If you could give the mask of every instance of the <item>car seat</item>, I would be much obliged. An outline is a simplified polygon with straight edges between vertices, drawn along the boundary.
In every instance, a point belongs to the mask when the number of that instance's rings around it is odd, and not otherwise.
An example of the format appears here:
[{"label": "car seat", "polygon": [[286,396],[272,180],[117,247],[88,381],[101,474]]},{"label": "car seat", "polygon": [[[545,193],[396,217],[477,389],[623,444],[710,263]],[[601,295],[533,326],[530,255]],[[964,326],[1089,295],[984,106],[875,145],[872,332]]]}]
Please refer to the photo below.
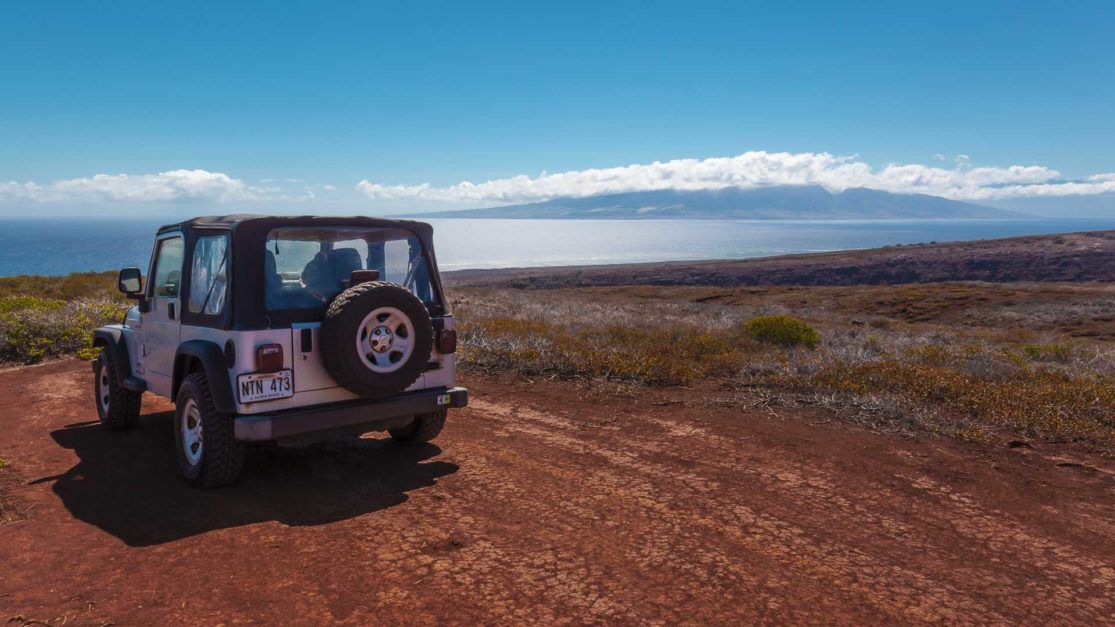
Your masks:
[{"label": "car seat", "polygon": [[329,256],[326,251],[319,251],[306,265],[301,274],[302,283],[308,291],[320,300],[325,300],[337,292],[340,286],[335,280],[330,267]]},{"label": "car seat", "polygon": [[332,251],[329,259],[333,278],[337,286],[342,287],[348,285],[352,272],[363,269],[363,263],[358,250],[354,248],[341,248]]}]

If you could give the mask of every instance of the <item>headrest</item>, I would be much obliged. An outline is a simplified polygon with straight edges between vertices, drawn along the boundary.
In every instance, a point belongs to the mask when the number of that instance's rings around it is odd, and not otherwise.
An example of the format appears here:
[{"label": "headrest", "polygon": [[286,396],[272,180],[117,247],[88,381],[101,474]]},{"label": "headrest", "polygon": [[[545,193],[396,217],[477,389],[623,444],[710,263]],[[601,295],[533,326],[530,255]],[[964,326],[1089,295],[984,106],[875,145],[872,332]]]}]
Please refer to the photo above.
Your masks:
[{"label": "headrest", "polygon": [[330,260],[335,277],[339,280],[347,280],[352,272],[363,268],[361,257],[358,250],[354,248],[341,248],[333,250],[330,256]]}]

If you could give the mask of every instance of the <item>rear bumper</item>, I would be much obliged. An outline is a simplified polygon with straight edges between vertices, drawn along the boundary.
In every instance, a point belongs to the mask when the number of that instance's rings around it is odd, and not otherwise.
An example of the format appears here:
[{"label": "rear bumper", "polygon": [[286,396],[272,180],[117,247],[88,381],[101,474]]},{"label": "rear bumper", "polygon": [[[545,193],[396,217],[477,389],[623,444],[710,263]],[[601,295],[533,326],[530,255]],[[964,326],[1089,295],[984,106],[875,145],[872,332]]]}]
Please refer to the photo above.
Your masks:
[{"label": "rear bumper", "polygon": [[267,441],[311,434],[325,434],[329,432],[365,432],[405,426],[414,415],[447,409],[465,407],[468,403],[468,391],[462,387],[423,390],[381,399],[364,399],[337,404],[285,411],[261,415],[239,416],[234,420],[235,438],[242,441]]}]

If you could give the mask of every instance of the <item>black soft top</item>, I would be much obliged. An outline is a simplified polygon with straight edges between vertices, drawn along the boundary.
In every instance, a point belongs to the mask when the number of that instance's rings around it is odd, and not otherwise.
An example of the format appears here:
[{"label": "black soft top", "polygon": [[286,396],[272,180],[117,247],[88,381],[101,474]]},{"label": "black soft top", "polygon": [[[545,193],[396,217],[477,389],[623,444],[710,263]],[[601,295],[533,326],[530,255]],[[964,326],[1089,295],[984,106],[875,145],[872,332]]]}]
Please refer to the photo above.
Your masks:
[{"label": "black soft top", "polygon": [[[321,312],[298,312],[279,314],[266,312],[263,304],[264,266],[264,252],[266,236],[273,229],[285,227],[353,227],[402,229],[414,233],[421,243],[437,301],[433,315],[445,314],[445,302],[433,248],[433,228],[425,222],[361,216],[270,216],[246,214],[236,214],[223,216],[203,216],[160,227],[158,234],[181,230],[186,237],[187,251],[192,251],[195,239],[207,230],[218,229],[231,231],[232,287],[232,306],[227,308],[221,320],[213,320],[212,325],[238,329],[255,329],[288,325],[293,322],[320,319]],[[190,262],[188,258],[185,270],[188,279]]]},{"label": "black soft top", "polygon": [[425,222],[364,216],[273,216],[250,214],[233,214],[221,216],[202,216],[160,227],[159,233],[190,228],[222,228],[237,230],[245,226],[268,230],[276,228],[294,226],[322,227],[337,226],[350,226],[376,228],[401,228],[413,231],[428,244],[426,240],[432,233],[432,227]]}]

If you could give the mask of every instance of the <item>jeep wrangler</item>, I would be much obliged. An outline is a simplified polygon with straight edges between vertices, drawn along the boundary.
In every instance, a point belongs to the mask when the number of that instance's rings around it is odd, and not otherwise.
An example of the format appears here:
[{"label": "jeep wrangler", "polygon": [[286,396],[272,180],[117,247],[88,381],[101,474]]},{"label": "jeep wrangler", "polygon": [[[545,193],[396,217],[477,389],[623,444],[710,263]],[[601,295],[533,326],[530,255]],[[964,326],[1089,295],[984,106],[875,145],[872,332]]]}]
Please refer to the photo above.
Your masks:
[{"label": "jeep wrangler", "polygon": [[185,479],[195,487],[218,487],[237,480],[243,465],[245,443],[267,441],[300,442],[386,430],[395,441],[406,444],[430,442],[442,429],[449,409],[467,405],[467,390],[455,386],[456,331],[444,297],[432,246],[432,227],[420,222],[369,218],[228,216],[199,218],[162,227],[157,231],[146,284],[138,267],[119,271],[119,289],[136,302],[120,323],[95,329],[93,344],[101,350],[93,364],[95,404],[101,423],[108,429],[124,429],[137,423],[144,391],[170,399],[175,403],[174,429],[178,462]]}]

